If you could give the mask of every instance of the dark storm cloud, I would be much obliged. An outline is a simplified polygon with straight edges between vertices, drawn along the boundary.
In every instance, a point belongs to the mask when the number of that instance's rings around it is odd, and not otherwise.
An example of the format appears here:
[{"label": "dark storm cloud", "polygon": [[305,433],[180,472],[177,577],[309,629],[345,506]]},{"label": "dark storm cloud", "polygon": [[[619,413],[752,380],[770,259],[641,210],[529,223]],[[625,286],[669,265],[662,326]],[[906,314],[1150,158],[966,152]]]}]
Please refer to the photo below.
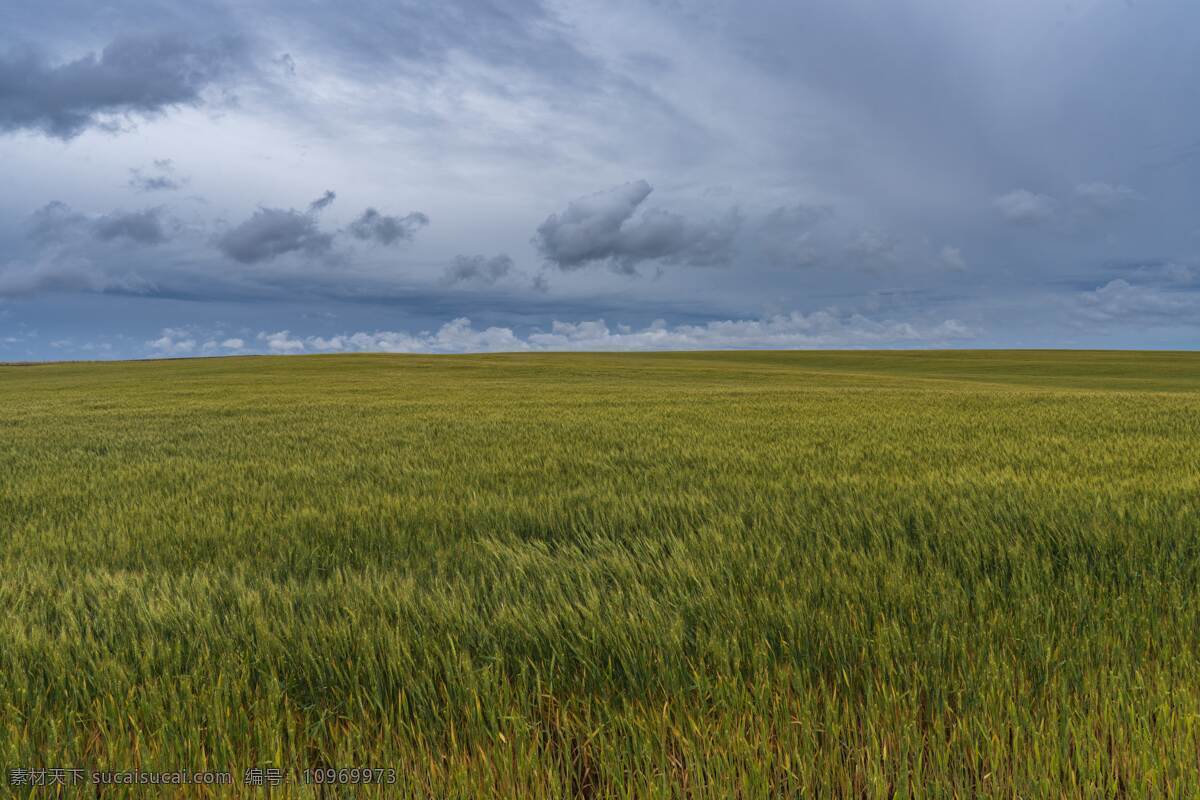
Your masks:
[{"label": "dark storm cloud", "polygon": [[198,43],[178,34],[120,36],[102,50],[63,64],[54,64],[42,53],[29,47],[10,50],[0,57],[0,131],[35,130],[60,139],[72,139],[91,127],[115,129],[114,117],[155,116],[174,106],[199,104],[204,90],[230,74],[241,61],[242,47],[238,38],[228,37]]},{"label": "dark storm cloud", "polygon": [[306,213],[294,209],[260,208],[248,219],[223,234],[217,241],[218,248],[231,259],[246,264],[267,261],[288,253],[297,252],[312,256],[327,253],[332,249],[333,235],[319,230],[317,213],[333,202],[336,193],[329,191],[311,203]]},{"label": "dark storm cloud", "polygon": [[167,238],[162,219],[163,208],[157,207],[134,212],[115,211],[101,217],[94,224],[94,235],[102,241],[110,241],[123,238],[138,243],[151,245],[164,242]]},{"label": "dark storm cloud", "polygon": [[142,192],[171,191],[180,189],[187,183],[187,179],[177,175],[173,161],[169,159],[159,159],[154,161],[150,168],[130,168],[129,187]]},{"label": "dark storm cloud", "polygon": [[386,215],[373,208],[368,208],[349,225],[349,233],[359,240],[376,242],[385,245],[412,240],[417,230],[429,224],[429,218],[421,212],[413,212],[402,217]]},{"label": "dark storm cloud", "polygon": [[561,214],[551,214],[537,230],[534,242],[544,259],[564,270],[576,269],[595,263],[606,263],[619,272],[632,273],[641,262],[652,260],[693,265],[725,264],[729,259],[733,239],[740,227],[741,217],[734,211],[706,225],[691,224],[679,214],[659,209],[646,210],[637,221],[632,221],[634,214],[653,190],[645,180],[639,180],[572,201]]},{"label": "dark storm cloud", "polygon": [[459,255],[447,269],[445,275],[445,280],[450,284],[465,283],[479,283],[492,284],[510,274],[514,268],[513,260],[506,253],[488,258],[482,255],[467,256]]}]

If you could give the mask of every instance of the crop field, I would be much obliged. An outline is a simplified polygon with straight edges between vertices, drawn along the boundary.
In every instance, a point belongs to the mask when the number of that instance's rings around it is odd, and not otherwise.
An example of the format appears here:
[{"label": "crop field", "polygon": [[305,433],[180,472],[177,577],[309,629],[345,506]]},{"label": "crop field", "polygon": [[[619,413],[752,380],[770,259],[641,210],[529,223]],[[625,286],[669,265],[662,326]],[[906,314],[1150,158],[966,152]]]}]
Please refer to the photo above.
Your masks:
[{"label": "crop field", "polygon": [[[242,358],[0,367],[0,795],[30,791],[11,786],[14,768],[232,772],[230,787],[180,786],[178,797],[266,796],[244,779],[247,768],[280,769],[271,797],[565,798],[954,797],[1179,797],[1200,795],[1200,354],[1113,352],[730,353]],[[395,783],[330,786],[313,778],[344,767],[394,770]],[[142,787],[87,787],[86,797],[172,796]]]}]

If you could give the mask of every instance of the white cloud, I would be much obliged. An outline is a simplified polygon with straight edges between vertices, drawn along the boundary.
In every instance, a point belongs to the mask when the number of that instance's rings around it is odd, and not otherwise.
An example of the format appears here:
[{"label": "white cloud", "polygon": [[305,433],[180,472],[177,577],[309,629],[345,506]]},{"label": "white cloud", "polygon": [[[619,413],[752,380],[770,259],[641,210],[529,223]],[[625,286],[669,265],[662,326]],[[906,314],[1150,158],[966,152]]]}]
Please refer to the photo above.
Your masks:
[{"label": "white cloud", "polygon": [[285,330],[272,333],[260,332],[256,338],[264,343],[270,352],[283,354],[304,352],[305,344],[302,340],[290,338],[290,332]]},{"label": "white cloud", "polygon": [[[238,351],[245,349],[245,340],[238,338],[222,338],[224,334],[218,329],[205,329],[201,326],[186,326],[174,328],[162,328],[159,338],[145,342],[146,348],[166,356],[219,355],[221,350]],[[279,334],[260,334],[259,337],[271,348],[270,338]],[[285,349],[278,349],[277,352],[290,352]]]},{"label": "white cloud", "polygon": [[831,309],[807,314],[793,312],[752,320],[725,320],[696,325],[668,326],[660,319],[641,331],[613,332],[602,320],[580,323],[555,323],[550,333],[534,334],[527,338],[537,349],[557,350],[654,350],[760,348],[848,347],[899,344],[910,345],[940,343],[972,337],[974,333],[958,321],[948,320],[931,327],[921,327],[905,322],[872,320],[858,314],[844,316]]},{"label": "white cloud", "polygon": [[973,338],[976,333],[955,319],[927,326],[891,320],[873,320],[858,314],[843,315],[832,309],[806,314],[795,312],[756,319],[716,321],[702,324],[670,326],[660,319],[639,330],[622,324],[612,328],[603,320],[571,322],[555,321],[549,331],[535,332],[521,338],[509,327],[474,328],[468,318],[458,318],[436,330],[413,334],[389,331],[362,332],[328,337],[293,338],[286,331],[273,334],[261,333],[258,337],[273,352],[382,352],[427,353],[540,351],[626,351],[717,349],[756,349],[824,347],[926,346]]},{"label": "white cloud", "polygon": [[350,351],[411,353],[517,351],[530,349],[529,345],[516,336],[510,328],[492,327],[481,330],[474,329],[469,319],[459,318],[444,325],[435,332],[422,332],[415,334],[388,331],[362,332],[325,338],[309,336],[304,343],[311,350],[327,352]]},{"label": "white cloud", "polygon": [[147,346],[169,356],[181,356],[190,354],[196,350],[197,343],[194,337],[185,330],[172,328],[163,328],[160,338],[146,342]]}]

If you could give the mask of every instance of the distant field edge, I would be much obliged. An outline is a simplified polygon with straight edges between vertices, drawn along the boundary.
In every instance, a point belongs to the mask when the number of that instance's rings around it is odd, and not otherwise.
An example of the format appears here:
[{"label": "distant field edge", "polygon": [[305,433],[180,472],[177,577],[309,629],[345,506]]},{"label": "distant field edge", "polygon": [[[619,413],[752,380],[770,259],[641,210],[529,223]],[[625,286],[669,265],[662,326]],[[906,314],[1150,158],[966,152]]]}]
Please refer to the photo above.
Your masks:
[{"label": "distant field edge", "polygon": [[60,364],[107,364],[239,360],[248,359],[314,359],[406,356],[417,358],[434,358],[443,359],[518,356],[570,357],[575,356],[705,356],[744,354],[809,354],[883,356],[887,355],[928,356],[943,354],[952,356],[1037,354],[1042,355],[1079,355],[1083,354],[1102,355],[1200,356],[1200,349],[1019,347],[975,348],[766,348],[599,350],[544,350],[469,351],[446,353],[371,351],[316,353],[258,353],[100,359],[55,359],[0,361],[0,367],[31,367]]}]

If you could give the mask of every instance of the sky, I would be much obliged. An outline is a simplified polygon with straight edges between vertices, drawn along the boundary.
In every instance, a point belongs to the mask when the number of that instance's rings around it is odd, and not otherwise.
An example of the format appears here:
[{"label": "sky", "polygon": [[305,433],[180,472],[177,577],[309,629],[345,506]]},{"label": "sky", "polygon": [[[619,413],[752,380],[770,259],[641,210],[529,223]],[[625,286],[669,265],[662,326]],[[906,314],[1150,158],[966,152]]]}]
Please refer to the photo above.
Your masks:
[{"label": "sky", "polygon": [[12,0],[0,14],[0,361],[168,357],[270,353],[777,348],[1196,348],[1200,335],[1200,10],[1194,0],[607,0],[341,0],[188,0]]}]

